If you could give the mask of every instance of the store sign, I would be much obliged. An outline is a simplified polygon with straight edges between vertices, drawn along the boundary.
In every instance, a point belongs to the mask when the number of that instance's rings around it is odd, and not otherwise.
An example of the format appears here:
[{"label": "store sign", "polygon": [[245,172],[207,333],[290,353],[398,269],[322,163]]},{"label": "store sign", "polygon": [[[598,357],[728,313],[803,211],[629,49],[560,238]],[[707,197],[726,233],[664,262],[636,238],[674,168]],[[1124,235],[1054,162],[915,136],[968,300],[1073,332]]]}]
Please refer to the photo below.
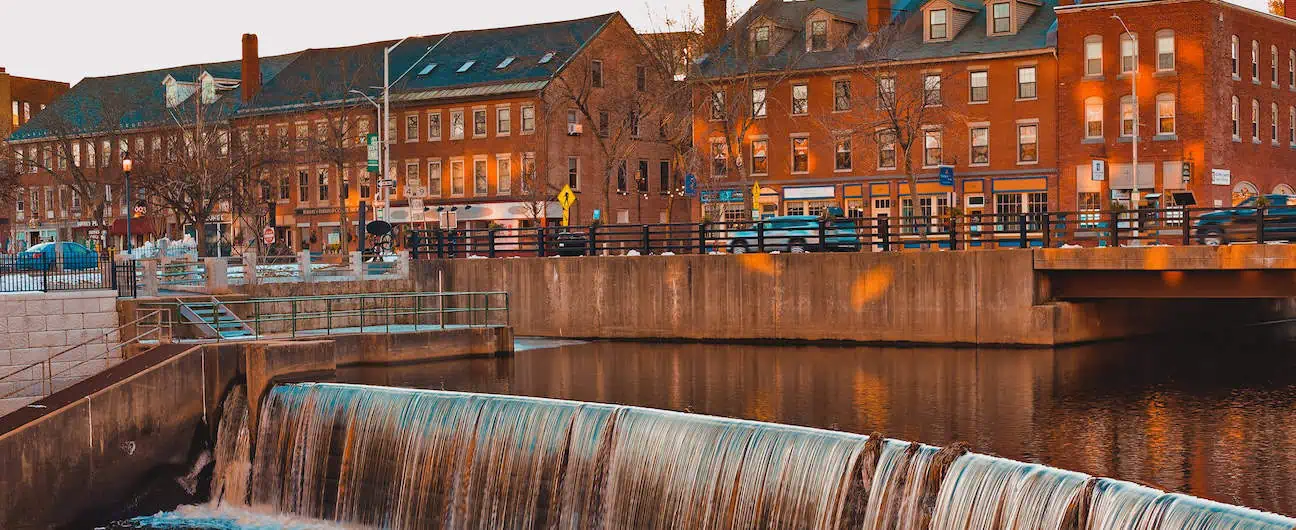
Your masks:
[{"label": "store sign", "polygon": [[833,198],[835,195],[835,186],[815,186],[813,187],[806,187],[784,188],[783,193],[785,199],[792,200]]},{"label": "store sign", "polygon": [[954,166],[939,166],[939,184],[943,186],[954,186]]},{"label": "store sign", "polygon": [[1211,184],[1216,185],[1231,185],[1231,170],[1223,169],[1212,169],[1211,180]]},{"label": "store sign", "polygon": [[306,216],[325,215],[333,215],[338,214],[343,210],[339,207],[317,207],[315,208],[303,208],[295,209],[294,211],[296,215]]},{"label": "store sign", "polygon": [[1099,159],[1095,159],[1091,161],[1091,180],[1096,181],[1102,181],[1106,179],[1106,165],[1105,160]]},{"label": "store sign", "polygon": [[702,191],[700,195],[701,202],[706,203],[717,203],[744,202],[745,198],[743,190],[737,189],[730,189],[728,190],[720,190]]}]

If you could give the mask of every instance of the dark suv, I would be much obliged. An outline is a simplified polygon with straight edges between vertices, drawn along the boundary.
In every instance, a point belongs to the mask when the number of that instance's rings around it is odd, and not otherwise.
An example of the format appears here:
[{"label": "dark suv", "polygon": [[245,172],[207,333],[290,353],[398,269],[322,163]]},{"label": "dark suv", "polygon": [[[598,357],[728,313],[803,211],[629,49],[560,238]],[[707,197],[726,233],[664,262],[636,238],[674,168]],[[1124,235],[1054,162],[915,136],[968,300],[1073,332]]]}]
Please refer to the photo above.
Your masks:
[{"label": "dark suv", "polygon": [[[1195,222],[1196,235],[1199,242],[1205,245],[1225,245],[1234,241],[1255,240],[1257,234],[1258,204],[1260,197],[1251,197],[1231,208],[1221,209],[1203,214]],[[1264,228],[1263,234],[1265,241],[1289,241],[1296,240],[1296,197],[1272,194],[1263,196],[1267,204],[1263,211]]]}]

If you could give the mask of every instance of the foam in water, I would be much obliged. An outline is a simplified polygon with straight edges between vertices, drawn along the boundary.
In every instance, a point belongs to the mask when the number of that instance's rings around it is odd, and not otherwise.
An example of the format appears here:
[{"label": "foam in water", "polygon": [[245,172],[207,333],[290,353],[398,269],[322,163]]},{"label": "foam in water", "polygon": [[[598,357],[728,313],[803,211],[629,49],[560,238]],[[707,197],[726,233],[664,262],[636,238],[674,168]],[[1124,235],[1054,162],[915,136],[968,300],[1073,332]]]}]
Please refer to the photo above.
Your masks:
[{"label": "foam in water", "polygon": [[957,459],[945,475],[939,492],[932,524],[932,530],[1006,530],[1023,529],[1060,530],[1075,522],[1077,501],[1089,476],[1083,474],[978,454],[970,453]]}]

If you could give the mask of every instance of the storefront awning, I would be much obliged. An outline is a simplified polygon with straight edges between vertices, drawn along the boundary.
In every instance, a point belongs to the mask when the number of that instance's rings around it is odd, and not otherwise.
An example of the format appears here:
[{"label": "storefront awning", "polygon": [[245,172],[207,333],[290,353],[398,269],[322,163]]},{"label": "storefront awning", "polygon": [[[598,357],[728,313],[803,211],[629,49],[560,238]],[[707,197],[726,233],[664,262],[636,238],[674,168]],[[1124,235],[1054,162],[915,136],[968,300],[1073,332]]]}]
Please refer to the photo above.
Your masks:
[{"label": "storefront awning", "polygon": [[[130,221],[130,228],[132,235],[151,235],[157,233],[150,218],[132,218]],[[110,227],[109,234],[117,236],[121,236],[126,234],[126,219],[116,219]]]}]

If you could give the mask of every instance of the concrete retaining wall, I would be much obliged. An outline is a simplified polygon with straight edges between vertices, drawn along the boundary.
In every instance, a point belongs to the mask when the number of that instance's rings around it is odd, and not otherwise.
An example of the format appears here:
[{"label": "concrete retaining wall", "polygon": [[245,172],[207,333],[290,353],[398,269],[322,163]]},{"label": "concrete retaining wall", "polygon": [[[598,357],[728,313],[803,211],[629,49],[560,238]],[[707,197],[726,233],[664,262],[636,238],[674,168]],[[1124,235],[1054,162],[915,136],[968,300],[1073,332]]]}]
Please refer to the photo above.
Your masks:
[{"label": "concrete retaining wall", "polygon": [[[0,396],[20,390],[13,398],[0,399],[0,415],[26,404],[43,394],[41,385],[31,384],[41,380],[44,370],[40,368],[23,369],[28,365],[45,360],[87,340],[96,339],[113,330],[119,325],[115,290],[90,290],[84,291],[18,293],[0,295],[0,376],[18,372],[0,383]],[[103,356],[109,346],[103,342],[96,342],[67,353],[52,363],[53,372],[66,374],[54,379],[54,390],[60,389],[116,363],[118,359],[77,365],[83,361]],[[106,338],[109,343],[116,343],[118,338],[114,332]]]}]

